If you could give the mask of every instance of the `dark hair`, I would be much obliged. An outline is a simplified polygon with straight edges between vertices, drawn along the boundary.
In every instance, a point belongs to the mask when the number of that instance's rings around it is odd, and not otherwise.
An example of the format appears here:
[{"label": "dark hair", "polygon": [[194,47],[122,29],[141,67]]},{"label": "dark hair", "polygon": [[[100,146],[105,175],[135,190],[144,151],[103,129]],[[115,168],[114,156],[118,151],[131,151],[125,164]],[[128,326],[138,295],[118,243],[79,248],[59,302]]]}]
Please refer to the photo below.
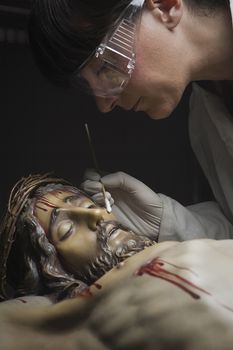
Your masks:
[{"label": "dark hair", "polygon": [[69,86],[72,73],[85,61],[99,43],[107,31],[111,24],[119,15],[124,7],[131,1],[127,0],[103,0],[99,1],[93,0],[35,0],[29,22],[29,39],[33,54],[38,65],[42,72],[53,82],[62,86]]},{"label": "dark hair", "polygon": [[[53,82],[62,86],[69,87],[71,76],[93,51],[100,42],[112,24],[119,16],[122,11],[130,2],[129,0],[35,0],[29,23],[29,37],[31,48],[37,63],[44,74]],[[227,0],[185,0],[187,7],[194,10],[200,10],[204,9],[212,11],[213,9],[225,6],[230,2]]]},{"label": "dark hair", "polygon": [[54,297],[58,300],[69,297],[72,297],[82,293],[88,286],[82,281],[77,279],[62,266],[61,260],[54,246],[50,242],[44,230],[33,213],[34,203],[41,194],[56,190],[68,190],[80,195],[82,192],[75,188],[70,186],[65,186],[61,184],[49,184],[44,187],[37,188],[31,199],[29,199],[18,219],[16,225],[16,231],[15,233],[16,239],[12,247],[8,262],[8,269],[7,274],[8,282],[12,289],[12,297],[32,294],[35,295],[54,294]]}]

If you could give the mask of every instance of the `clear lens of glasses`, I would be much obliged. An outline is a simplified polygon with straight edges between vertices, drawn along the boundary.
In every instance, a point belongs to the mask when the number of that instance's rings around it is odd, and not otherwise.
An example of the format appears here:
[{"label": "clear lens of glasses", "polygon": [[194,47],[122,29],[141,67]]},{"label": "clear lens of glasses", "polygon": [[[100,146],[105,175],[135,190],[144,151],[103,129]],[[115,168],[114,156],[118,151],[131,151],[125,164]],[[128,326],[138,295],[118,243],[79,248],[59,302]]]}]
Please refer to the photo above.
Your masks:
[{"label": "clear lens of glasses", "polygon": [[72,76],[72,83],[76,85],[80,85],[93,95],[105,97],[110,97],[119,95],[123,90],[130,79],[135,67],[135,48],[137,33],[139,27],[144,0],[133,0],[127,7],[119,19],[118,19],[113,27],[114,29],[106,35],[102,42],[95,51],[83,64],[76,73]]}]

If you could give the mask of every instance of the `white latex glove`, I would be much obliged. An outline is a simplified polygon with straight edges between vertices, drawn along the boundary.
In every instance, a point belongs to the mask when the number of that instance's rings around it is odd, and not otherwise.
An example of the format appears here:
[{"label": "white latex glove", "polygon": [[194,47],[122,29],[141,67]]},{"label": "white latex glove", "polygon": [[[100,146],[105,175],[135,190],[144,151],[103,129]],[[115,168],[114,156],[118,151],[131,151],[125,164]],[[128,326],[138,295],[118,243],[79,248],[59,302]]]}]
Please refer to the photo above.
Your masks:
[{"label": "white latex glove", "polygon": [[89,169],[84,173],[84,181],[80,186],[83,190],[89,194],[95,201],[101,205],[104,205],[104,201],[101,182],[100,184],[100,178],[105,187],[108,198],[112,206],[112,210],[118,221],[136,233],[145,235],[157,241],[158,237],[162,214],[163,208],[162,202],[159,196],[143,183],[128,174],[121,172],[106,175],[106,176],[101,177],[95,170]]}]

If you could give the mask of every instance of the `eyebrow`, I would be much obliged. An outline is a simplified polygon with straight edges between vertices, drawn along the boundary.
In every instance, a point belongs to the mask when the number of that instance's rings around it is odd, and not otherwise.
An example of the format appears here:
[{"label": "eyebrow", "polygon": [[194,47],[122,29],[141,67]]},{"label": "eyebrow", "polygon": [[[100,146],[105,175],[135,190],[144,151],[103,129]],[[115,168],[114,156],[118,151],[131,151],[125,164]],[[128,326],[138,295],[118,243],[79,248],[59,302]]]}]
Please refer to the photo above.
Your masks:
[{"label": "eyebrow", "polygon": [[63,199],[64,203],[67,203],[70,199],[71,203],[73,201],[71,200],[80,199],[80,194],[72,194],[74,195],[70,195],[66,197]]}]

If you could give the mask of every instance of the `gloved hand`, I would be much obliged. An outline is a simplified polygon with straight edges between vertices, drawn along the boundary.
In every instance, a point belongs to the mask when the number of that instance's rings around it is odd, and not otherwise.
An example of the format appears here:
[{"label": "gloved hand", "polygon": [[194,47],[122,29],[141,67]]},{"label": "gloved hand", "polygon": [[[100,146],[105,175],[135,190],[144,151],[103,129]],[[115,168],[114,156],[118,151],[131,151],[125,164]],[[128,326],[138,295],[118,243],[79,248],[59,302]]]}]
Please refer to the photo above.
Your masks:
[{"label": "gloved hand", "polygon": [[95,201],[101,205],[104,205],[104,201],[102,189],[101,180],[105,187],[107,196],[112,206],[112,211],[118,221],[136,233],[145,235],[157,241],[158,239],[159,232],[163,209],[163,204],[159,196],[143,183],[128,174],[121,172],[106,175],[106,176],[101,177],[95,170],[89,169],[84,173],[84,181],[80,186],[83,190],[89,194]]}]

